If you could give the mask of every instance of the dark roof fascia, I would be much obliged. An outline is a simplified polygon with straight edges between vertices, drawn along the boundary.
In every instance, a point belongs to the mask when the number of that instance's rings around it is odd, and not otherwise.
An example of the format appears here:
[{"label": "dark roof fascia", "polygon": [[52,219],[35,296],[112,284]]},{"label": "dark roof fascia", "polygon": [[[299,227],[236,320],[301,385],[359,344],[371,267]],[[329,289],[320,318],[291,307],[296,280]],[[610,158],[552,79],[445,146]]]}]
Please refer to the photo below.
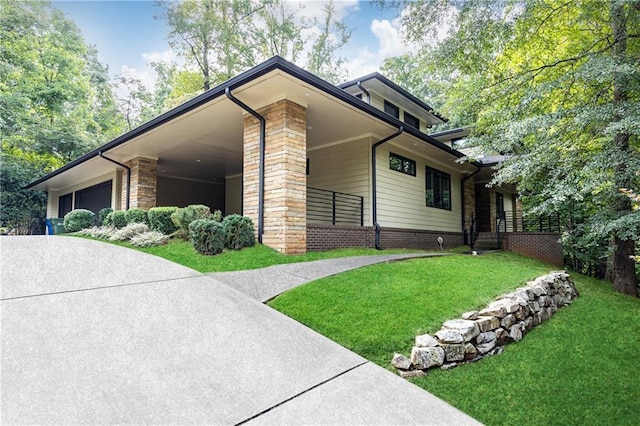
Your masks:
[{"label": "dark roof fascia", "polygon": [[198,107],[209,101],[224,95],[227,87],[231,90],[241,86],[274,70],[278,69],[351,105],[397,128],[403,126],[406,132],[458,158],[463,158],[464,154],[452,149],[446,145],[410,126],[406,127],[404,123],[335,86],[282,58],[278,56],[274,56],[266,61],[211,89],[175,108],[124,134],[101,147],[97,148],[26,186],[25,189],[29,189],[76,166],[118,146]]},{"label": "dark roof fascia", "polygon": [[289,74],[355,107],[371,115],[380,120],[397,128],[404,127],[404,133],[408,133],[415,137],[440,149],[458,158],[466,157],[463,153],[452,149],[447,145],[412,127],[407,125],[394,117],[370,105],[366,102],[352,95],[345,91],[339,86],[335,86],[299,67],[281,58],[279,58],[287,64],[287,69],[282,69]]},{"label": "dark roof fascia", "polygon": [[361,83],[366,81],[376,79],[400,93],[422,108],[445,122],[449,120],[438,113],[430,106],[418,98],[383,75],[377,72],[373,72],[357,79],[338,85],[339,88],[343,90],[353,86],[356,86],[359,81]]},{"label": "dark roof fascia", "polygon": [[62,167],[31,183],[24,188],[29,189],[78,165],[86,161],[99,155],[100,152],[104,153],[126,142],[176,118],[214,99],[224,95],[226,87],[237,86],[259,77],[269,72],[278,67],[277,57],[274,57],[253,68],[213,88],[170,110],[109,142],[66,164]]},{"label": "dark roof fascia", "polygon": [[429,135],[434,138],[452,135],[459,133],[462,133],[471,129],[471,127],[458,127],[458,128],[446,130],[445,131],[430,133]]}]

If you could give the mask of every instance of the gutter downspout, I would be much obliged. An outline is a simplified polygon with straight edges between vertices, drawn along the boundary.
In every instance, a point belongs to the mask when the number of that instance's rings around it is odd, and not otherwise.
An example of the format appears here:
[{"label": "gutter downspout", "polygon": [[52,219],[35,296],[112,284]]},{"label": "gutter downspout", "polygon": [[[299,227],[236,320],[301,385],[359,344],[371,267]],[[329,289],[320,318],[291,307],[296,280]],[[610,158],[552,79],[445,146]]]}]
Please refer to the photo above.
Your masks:
[{"label": "gutter downspout", "polygon": [[372,217],[375,228],[375,248],[379,251],[381,249],[380,244],[380,234],[381,228],[377,221],[377,205],[376,162],[376,153],[377,147],[393,139],[403,133],[404,129],[402,125],[397,132],[383,139],[372,145]]},{"label": "gutter downspout", "polygon": [[260,151],[259,158],[259,170],[258,215],[258,241],[261,245],[264,228],[264,180],[265,158],[265,144],[266,122],[263,116],[262,116],[232,95],[229,87],[226,87],[225,91],[226,97],[244,110],[249,113],[258,120],[260,124],[259,141],[259,147]]},{"label": "gutter downspout", "polygon": [[466,230],[464,229],[465,217],[466,214],[465,209],[465,184],[467,180],[473,177],[478,174],[481,170],[481,166],[476,166],[477,170],[470,174],[471,175],[466,176],[461,179],[461,199],[462,203],[461,207],[462,217],[462,228],[463,232],[465,235],[465,241],[466,239]]},{"label": "gutter downspout", "polygon": [[371,102],[371,96],[369,92],[363,87],[361,82],[359,80],[356,84],[359,89],[367,96],[367,102],[370,106]]},{"label": "gutter downspout", "polygon": [[122,163],[119,162],[110,158],[104,156],[101,150],[98,153],[99,157],[111,162],[126,169],[127,171],[127,175],[126,198],[126,206],[125,210],[129,210],[130,206],[130,192],[131,172],[131,168]]}]

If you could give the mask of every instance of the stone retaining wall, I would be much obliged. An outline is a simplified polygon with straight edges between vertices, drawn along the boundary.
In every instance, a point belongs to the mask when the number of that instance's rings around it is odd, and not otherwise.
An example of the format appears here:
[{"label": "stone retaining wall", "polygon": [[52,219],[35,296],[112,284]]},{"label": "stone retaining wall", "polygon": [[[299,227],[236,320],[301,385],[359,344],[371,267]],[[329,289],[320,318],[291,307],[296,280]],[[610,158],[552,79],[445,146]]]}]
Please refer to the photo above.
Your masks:
[{"label": "stone retaining wall", "polygon": [[482,310],[464,313],[461,318],[446,321],[440,330],[432,336],[427,334],[416,336],[410,358],[395,353],[392,364],[403,377],[416,377],[424,375],[429,368],[439,367],[443,369],[449,369],[466,362],[475,362],[486,356],[502,353],[504,345],[521,340],[530,329],[549,319],[559,308],[572,303],[578,293],[569,275],[563,271],[556,271],[540,277],[524,286],[498,298]]}]

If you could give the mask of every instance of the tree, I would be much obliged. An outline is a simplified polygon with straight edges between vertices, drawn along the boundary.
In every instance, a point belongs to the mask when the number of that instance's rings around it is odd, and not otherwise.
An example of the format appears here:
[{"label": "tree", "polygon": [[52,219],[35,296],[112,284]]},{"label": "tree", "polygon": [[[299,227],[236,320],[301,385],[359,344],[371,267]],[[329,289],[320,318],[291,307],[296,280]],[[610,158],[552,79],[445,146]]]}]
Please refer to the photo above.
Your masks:
[{"label": "tree", "polygon": [[336,52],[349,40],[351,33],[344,24],[335,19],[335,7],[332,0],[324,6],[322,19],[305,17],[303,3],[296,9],[292,3],[285,0],[263,0],[258,2],[249,0],[186,0],[181,2],[159,1],[164,10],[161,18],[166,21],[170,29],[168,37],[170,44],[186,62],[200,72],[202,80],[202,90],[207,90],[213,85],[229,79],[276,54],[294,62],[301,61],[306,46],[310,47],[306,66],[311,71],[334,82],[344,75],[340,68],[344,61]]},{"label": "tree", "polygon": [[319,27],[319,32],[312,44],[306,67],[309,71],[333,83],[337,83],[345,78],[346,74],[346,70],[340,69],[345,61],[343,57],[336,57],[336,52],[349,41],[352,31],[347,28],[343,23],[335,19],[335,6],[332,0],[331,0],[323,6],[323,13],[322,20],[314,19],[314,26]]},{"label": "tree", "polygon": [[122,122],[115,108],[115,102],[105,67],[98,62],[95,49],[85,43],[77,27],[60,12],[44,2],[27,2],[4,0],[0,12],[0,106],[0,148],[2,152],[2,206],[0,220],[6,226],[27,232],[40,232],[44,226],[27,224],[42,222],[46,197],[33,191],[26,192],[21,188],[31,181],[94,148],[120,131]]},{"label": "tree", "polygon": [[[434,62],[448,58],[444,70],[457,73],[449,90],[457,100],[460,93],[466,93],[466,101],[456,104],[447,101],[444,109],[457,110],[456,114],[474,118],[478,136],[476,140],[484,149],[510,155],[494,176],[493,184],[509,182],[519,184],[524,201],[533,212],[569,212],[573,220],[565,241],[569,255],[581,255],[585,248],[595,246],[605,251],[609,242],[613,240],[613,281],[615,290],[635,296],[639,295],[633,259],[636,240],[640,240],[640,217],[632,210],[630,199],[620,192],[620,188],[637,189],[640,170],[639,146],[640,124],[640,69],[637,64],[640,59],[640,3],[614,0],[574,1],[547,0],[486,2],[471,1],[423,0],[406,4],[405,27],[410,38],[423,44],[425,57]],[[451,18],[449,36],[439,43],[432,44],[428,27],[434,23],[442,23],[446,13]]]}]

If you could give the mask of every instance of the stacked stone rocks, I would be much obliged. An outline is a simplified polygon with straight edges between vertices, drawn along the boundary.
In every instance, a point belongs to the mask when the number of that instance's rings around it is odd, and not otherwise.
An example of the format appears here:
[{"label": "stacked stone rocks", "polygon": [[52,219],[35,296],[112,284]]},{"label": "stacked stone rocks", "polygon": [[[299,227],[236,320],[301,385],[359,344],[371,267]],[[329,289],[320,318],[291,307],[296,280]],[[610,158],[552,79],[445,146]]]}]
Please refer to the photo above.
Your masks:
[{"label": "stacked stone rocks", "polygon": [[465,362],[475,362],[486,356],[502,353],[505,344],[519,341],[532,328],[551,318],[559,308],[572,303],[578,293],[569,275],[563,271],[556,271],[537,278],[526,285],[500,297],[481,310],[464,313],[461,318],[446,321],[440,330],[432,336],[427,334],[416,336],[410,358],[396,353],[391,364],[399,370],[401,377],[416,377],[426,374],[427,369],[437,367],[448,369]]}]

